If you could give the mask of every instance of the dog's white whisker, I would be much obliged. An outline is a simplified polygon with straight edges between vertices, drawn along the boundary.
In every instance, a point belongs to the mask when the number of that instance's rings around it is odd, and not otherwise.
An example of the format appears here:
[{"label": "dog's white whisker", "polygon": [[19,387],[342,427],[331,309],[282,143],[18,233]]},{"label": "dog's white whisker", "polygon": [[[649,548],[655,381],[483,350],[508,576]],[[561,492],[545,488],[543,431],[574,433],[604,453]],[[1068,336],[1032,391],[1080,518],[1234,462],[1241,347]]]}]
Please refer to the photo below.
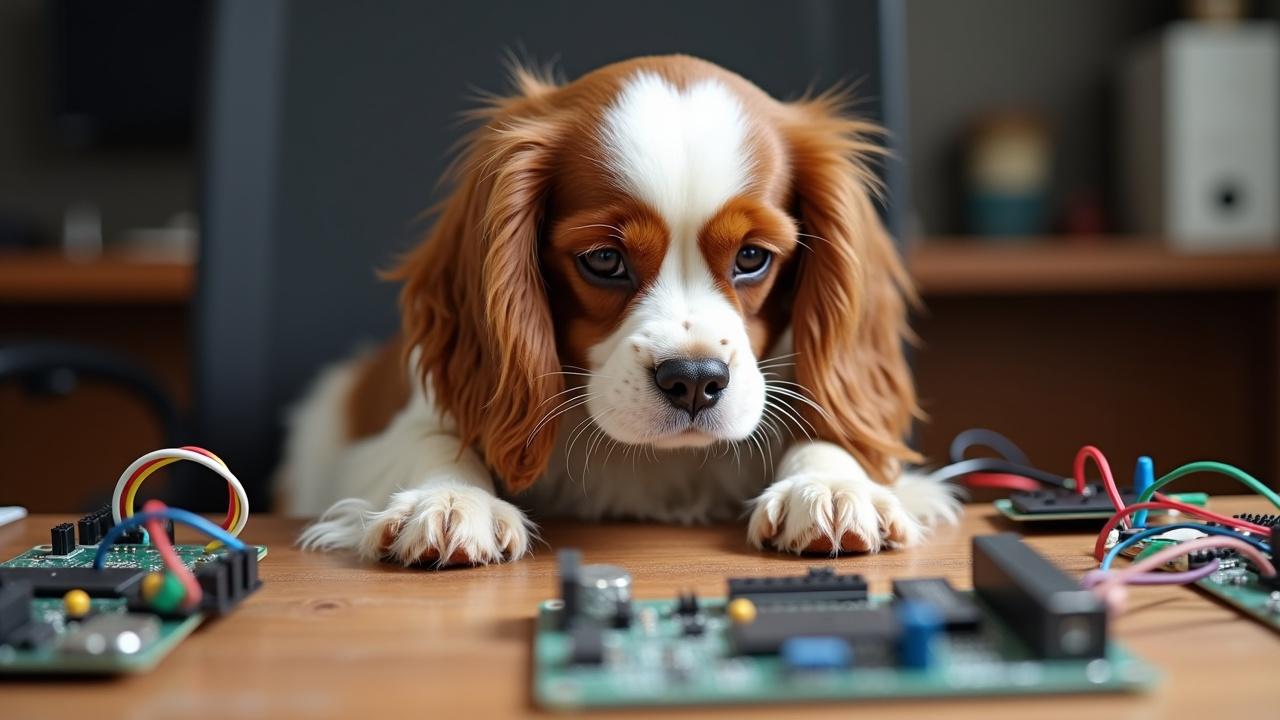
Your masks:
[{"label": "dog's white whisker", "polygon": [[806,420],[797,412],[786,403],[781,403],[771,399],[766,399],[766,405],[773,408],[785,417],[789,418],[795,423],[797,428],[803,432],[807,440],[813,440],[814,436],[817,432],[813,425]]},{"label": "dog's white whisker", "polygon": [[572,398],[563,402],[551,411],[537,423],[526,441],[526,447],[543,427],[560,415],[588,403],[592,398],[590,394],[584,396]]},{"label": "dog's white whisker", "polygon": [[795,399],[802,402],[811,407],[822,415],[826,420],[832,420],[832,417],[828,411],[816,402],[802,394],[786,388],[775,386],[776,381],[767,381],[766,383],[771,391],[781,395]]}]

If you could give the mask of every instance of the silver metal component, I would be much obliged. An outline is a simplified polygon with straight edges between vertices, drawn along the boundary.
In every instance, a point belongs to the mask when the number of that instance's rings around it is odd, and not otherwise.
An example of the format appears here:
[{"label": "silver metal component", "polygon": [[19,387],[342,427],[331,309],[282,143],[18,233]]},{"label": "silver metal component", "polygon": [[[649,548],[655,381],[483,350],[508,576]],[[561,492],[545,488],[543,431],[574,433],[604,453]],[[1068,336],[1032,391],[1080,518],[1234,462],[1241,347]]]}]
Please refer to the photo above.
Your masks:
[{"label": "silver metal component", "polygon": [[105,655],[134,655],[145,650],[158,640],[160,632],[160,622],[154,615],[128,614],[104,614],[92,616],[63,638],[61,648],[64,652],[94,656]]},{"label": "silver metal component", "polygon": [[629,602],[631,598],[631,576],[626,570],[613,565],[595,564],[582,566],[579,573],[579,605],[582,612],[597,619],[606,620],[613,617],[620,603]]},{"label": "silver metal component", "polygon": [[1272,591],[1269,595],[1266,604],[1266,609],[1273,614],[1280,614],[1280,591]]}]

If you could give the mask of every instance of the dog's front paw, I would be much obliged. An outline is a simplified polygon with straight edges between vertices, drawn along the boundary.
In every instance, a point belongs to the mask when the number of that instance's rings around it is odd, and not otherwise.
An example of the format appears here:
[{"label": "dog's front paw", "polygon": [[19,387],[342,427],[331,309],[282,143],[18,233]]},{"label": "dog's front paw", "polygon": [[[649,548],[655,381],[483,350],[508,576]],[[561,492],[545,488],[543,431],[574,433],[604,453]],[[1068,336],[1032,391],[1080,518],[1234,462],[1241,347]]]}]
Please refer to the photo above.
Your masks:
[{"label": "dog's front paw", "polygon": [[454,483],[438,483],[423,487],[392,494],[387,509],[372,514],[365,525],[360,550],[365,557],[388,559],[404,564],[433,563],[438,566],[461,565],[480,565],[518,559],[528,553],[530,541],[530,527],[523,513],[513,505],[480,488]]},{"label": "dog's front paw", "polygon": [[877,552],[884,547],[902,547],[919,543],[925,530],[905,509],[891,490],[864,477],[844,478],[813,474],[788,477],[774,483],[754,501],[748,528],[748,540],[758,548],[771,547],[791,553],[820,552],[835,554],[842,552]]}]

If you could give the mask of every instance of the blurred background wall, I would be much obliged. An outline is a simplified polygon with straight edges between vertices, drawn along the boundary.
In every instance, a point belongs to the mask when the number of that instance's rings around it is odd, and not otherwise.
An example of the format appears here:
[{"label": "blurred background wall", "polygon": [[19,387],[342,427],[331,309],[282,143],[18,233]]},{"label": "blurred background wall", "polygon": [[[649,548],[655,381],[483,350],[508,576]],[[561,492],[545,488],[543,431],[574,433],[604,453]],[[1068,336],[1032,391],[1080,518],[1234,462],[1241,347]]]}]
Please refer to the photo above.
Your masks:
[{"label": "blurred background wall", "polygon": [[[149,371],[190,420],[183,436],[210,443],[202,416],[236,429],[214,448],[275,447],[282,405],[305,385],[313,369],[394,326],[393,288],[378,284],[373,272],[423,231],[415,213],[428,207],[442,158],[426,145],[396,144],[397,133],[456,134],[455,115],[472,89],[501,90],[503,50],[556,63],[569,78],[607,61],[640,53],[688,50],[711,56],[784,98],[843,78],[860,81],[865,113],[899,126],[894,139],[904,181],[892,197],[906,254],[926,302],[915,322],[923,341],[915,356],[921,393],[931,418],[917,433],[923,451],[939,461],[952,434],[982,424],[1009,433],[1043,466],[1065,468],[1078,444],[1096,442],[1124,464],[1146,451],[1163,467],[1206,456],[1233,462],[1270,481],[1280,469],[1280,262],[1273,232],[1241,244],[1213,240],[1190,255],[1165,232],[1133,227],[1125,199],[1124,72],[1134,55],[1187,19],[1234,3],[995,0],[876,2],[530,3],[247,3],[217,2],[14,0],[0,5],[0,345],[33,339],[71,341],[116,351]],[[73,391],[56,377],[0,384],[0,502],[22,502],[39,511],[88,505],[130,459],[162,442],[166,431],[131,393],[83,378]],[[228,123],[270,125],[250,146],[235,139],[212,156],[218,77],[230,57],[262,95],[230,110]],[[288,252],[216,239],[279,230],[300,245],[314,239],[314,267],[282,268]],[[209,196],[218,168],[264,167],[243,180],[243,197]],[[1241,3],[1241,21],[1212,24],[1223,31],[1280,17],[1280,0]],[[215,367],[201,359],[219,322],[236,339]],[[263,488],[270,457],[246,455],[247,481]],[[263,373],[259,361],[292,354],[309,362]],[[226,269],[260,260],[285,277]],[[234,225],[254,208],[271,207],[264,223]],[[214,217],[229,219],[199,246],[198,231]],[[358,209],[337,208],[345,186]],[[244,384],[245,393],[228,392],[227,377]]]}]

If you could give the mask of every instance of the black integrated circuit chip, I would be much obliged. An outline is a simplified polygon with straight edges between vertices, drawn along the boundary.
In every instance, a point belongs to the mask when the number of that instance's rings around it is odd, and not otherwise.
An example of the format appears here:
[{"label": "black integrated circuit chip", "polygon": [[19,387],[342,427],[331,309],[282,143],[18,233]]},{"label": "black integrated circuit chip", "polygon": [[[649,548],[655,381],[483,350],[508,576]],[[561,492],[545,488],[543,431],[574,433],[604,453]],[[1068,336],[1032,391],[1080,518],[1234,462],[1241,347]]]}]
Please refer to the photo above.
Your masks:
[{"label": "black integrated circuit chip", "polygon": [[923,602],[929,604],[941,615],[945,629],[949,632],[969,632],[978,630],[981,617],[980,610],[970,597],[955,590],[944,577],[924,578],[898,579],[892,582],[892,593],[897,600]]},{"label": "black integrated circuit chip", "polygon": [[729,599],[745,598],[758,605],[784,602],[849,601],[865,601],[869,593],[865,577],[859,574],[838,575],[830,567],[813,567],[803,576],[734,578],[728,579]]},{"label": "black integrated circuit chip", "polygon": [[900,623],[890,607],[829,606],[825,604],[761,605],[753,622],[733,626],[731,632],[732,645],[736,653],[746,655],[776,654],[785,641],[798,637],[831,637],[847,642],[862,665],[880,665],[891,661],[894,647],[901,633]]},{"label": "black integrated circuit chip", "polygon": [[36,597],[60,597],[69,591],[77,589],[83,590],[92,597],[108,598],[123,597],[131,591],[147,572],[138,568],[106,568],[99,570],[89,567],[2,567],[0,571],[0,585],[12,582],[24,582],[31,585]]},{"label": "black integrated circuit chip", "polygon": [[[1091,485],[1087,488],[1085,494],[1078,493],[1073,489],[1046,489],[1031,491],[1021,491],[1010,493],[1009,498],[1012,507],[1017,513],[1025,515],[1037,515],[1069,514],[1089,512],[1114,512],[1114,507],[1110,498],[1100,487]],[[1122,492],[1121,497],[1126,505],[1137,503],[1137,495],[1132,492]]]}]

